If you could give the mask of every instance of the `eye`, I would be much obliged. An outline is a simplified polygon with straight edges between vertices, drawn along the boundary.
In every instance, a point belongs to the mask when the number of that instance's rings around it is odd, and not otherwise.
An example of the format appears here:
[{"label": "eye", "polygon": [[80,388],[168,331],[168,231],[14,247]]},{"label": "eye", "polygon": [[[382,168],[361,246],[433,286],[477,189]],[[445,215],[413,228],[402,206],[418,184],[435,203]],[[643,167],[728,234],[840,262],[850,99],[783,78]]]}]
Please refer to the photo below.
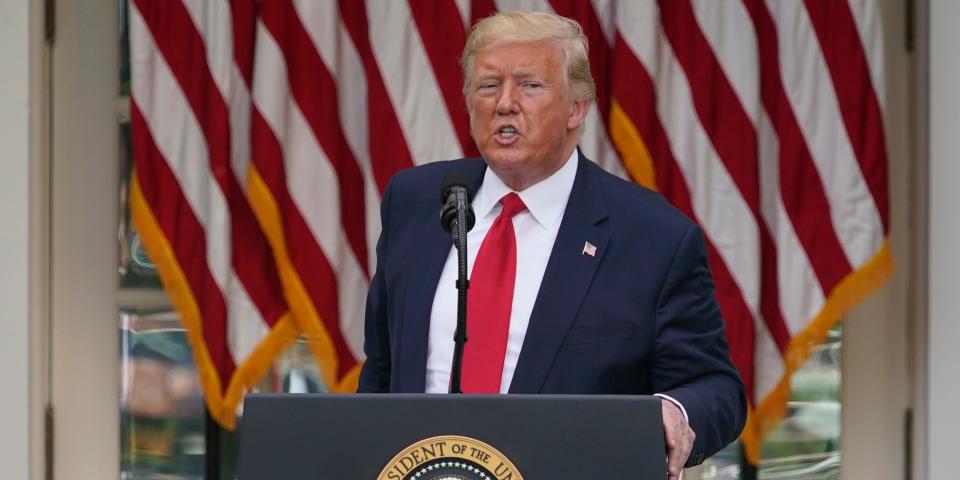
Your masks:
[{"label": "eye", "polygon": [[544,86],[542,83],[530,81],[531,82],[526,82],[522,84],[523,88],[528,91],[535,92],[542,90]]},{"label": "eye", "polygon": [[478,84],[477,91],[480,94],[488,94],[493,92],[497,89],[498,85],[493,82],[488,82],[484,83]]}]

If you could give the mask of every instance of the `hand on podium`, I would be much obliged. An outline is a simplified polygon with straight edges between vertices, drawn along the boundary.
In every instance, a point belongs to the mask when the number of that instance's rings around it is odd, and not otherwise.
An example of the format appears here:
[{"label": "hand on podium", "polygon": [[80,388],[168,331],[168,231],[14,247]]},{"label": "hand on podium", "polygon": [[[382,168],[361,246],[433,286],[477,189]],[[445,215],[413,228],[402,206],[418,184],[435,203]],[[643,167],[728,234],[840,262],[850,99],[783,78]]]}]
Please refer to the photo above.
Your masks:
[{"label": "hand on podium", "polygon": [[664,438],[667,451],[667,471],[669,480],[678,480],[690,454],[696,437],[695,432],[691,429],[680,408],[672,402],[661,398],[661,404],[664,432]]}]

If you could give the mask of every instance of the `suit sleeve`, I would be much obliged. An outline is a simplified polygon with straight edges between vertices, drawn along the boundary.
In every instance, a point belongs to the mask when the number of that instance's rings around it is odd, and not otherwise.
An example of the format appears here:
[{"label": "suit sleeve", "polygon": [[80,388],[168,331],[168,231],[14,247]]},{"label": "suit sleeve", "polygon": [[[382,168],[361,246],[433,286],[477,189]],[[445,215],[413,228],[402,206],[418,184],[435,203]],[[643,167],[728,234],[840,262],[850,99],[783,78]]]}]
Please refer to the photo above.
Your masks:
[{"label": "suit sleeve", "polygon": [[747,406],[744,386],[736,369],[730,361],[722,317],[715,296],[715,287],[707,262],[705,242],[700,228],[692,224],[684,234],[676,251],[667,277],[658,299],[655,346],[652,370],[655,391],[666,394],[680,402],[686,410],[696,438],[687,466],[697,465],[736,439],[744,426]]},{"label": "suit sleeve", "polygon": [[366,359],[359,376],[358,393],[386,393],[390,390],[391,368],[391,358],[387,309],[387,291],[385,283],[386,254],[389,222],[389,212],[392,187],[392,181],[385,191],[381,204],[381,232],[376,248],[377,264],[375,273],[371,281],[366,303],[364,352]]}]

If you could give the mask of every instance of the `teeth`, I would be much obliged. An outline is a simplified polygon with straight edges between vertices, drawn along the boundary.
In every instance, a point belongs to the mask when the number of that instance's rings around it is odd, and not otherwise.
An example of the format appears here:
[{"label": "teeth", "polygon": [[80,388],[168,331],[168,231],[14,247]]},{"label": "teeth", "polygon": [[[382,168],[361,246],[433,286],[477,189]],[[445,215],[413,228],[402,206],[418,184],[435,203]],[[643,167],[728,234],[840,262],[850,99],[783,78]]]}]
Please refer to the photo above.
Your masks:
[{"label": "teeth", "polygon": [[509,138],[517,134],[516,129],[517,128],[508,126],[506,127],[502,127],[499,131],[502,137],[503,136]]}]

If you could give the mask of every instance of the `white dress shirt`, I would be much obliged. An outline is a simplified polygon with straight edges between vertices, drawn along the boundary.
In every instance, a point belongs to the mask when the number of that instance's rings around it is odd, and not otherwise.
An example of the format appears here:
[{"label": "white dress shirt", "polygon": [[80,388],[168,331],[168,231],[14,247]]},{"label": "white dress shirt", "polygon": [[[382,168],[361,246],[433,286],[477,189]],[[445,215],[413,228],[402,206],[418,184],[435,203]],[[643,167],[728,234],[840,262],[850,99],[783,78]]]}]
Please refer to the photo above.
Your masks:
[{"label": "white dress shirt", "polygon": [[[550,177],[517,193],[528,209],[512,218],[516,237],[517,251],[517,267],[506,352],[500,387],[501,394],[508,392],[529,322],[530,317],[576,175],[578,159],[575,149],[564,166]],[[449,389],[457,311],[457,297],[455,285],[458,269],[456,248],[452,247],[442,271],[434,298],[430,321],[426,371],[426,393],[446,393]],[[487,233],[502,209],[499,200],[513,190],[488,168],[485,172],[482,183],[475,195],[472,204],[477,219],[474,228],[467,234],[468,250],[468,277],[471,273],[480,247]]]},{"label": "white dress shirt", "polygon": [[[508,393],[535,302],[576,176],[579,152],[575,149],[564,165],[555,173],[546,179],[517,193],[528,209],[512,217],[517,247],[517,268],[505,358],[499,393]],[[451,247],[437,286],[430,317],[425,389],[426,393],[447,393],[449,389],[457,313],[457,293],[455,285],[458,267],[456,247]],[[513,190],[488,168],[485,172],[482,183],[473,200],[472,205],[477,219],[474,228],[468,232],[468,277],[470,276],[480,247],[487,233],[502,209],[499,200]],[[686,419],[687,413],[680,403],[667,395],[657,394],[677,405]],[[468,318],[468,322],[477,320]]]}]

